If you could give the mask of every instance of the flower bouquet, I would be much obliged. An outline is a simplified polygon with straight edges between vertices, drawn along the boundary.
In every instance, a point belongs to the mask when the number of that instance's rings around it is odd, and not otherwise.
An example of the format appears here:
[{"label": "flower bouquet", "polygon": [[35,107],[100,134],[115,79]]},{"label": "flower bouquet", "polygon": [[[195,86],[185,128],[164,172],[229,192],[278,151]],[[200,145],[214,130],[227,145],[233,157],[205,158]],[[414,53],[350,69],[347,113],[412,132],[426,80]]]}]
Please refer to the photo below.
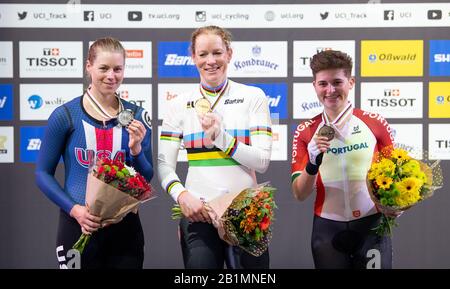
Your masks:
[{"label": "flower bouquet", "polygon": [[[154,198],[151,186],[142,176],[132,168],[117,160],[112,160],[105,158],[97,161],[96,165],[92,168],[92,172],[88,175],[86,191],[86,204],[90,213],[101,218],[101,223],[102,227],[119,222],[130,212],[137,213],[139,204]],[[73,249],[77,249],[81,254],[92,236],[87,234],[82,234],[77,242],[74,244]]]},{"label": "flower bouquet", "polygon": [[[249,253],[255,256],[259,256],[267,250],[272,234],[272,230],[271,225],[274,219],[274,210],[276,206],[273,196],[276,189],[265,184],[261,184],[255,188],[248,188],[233,194],[226,194],[216,198],[204,204],[205,209],[209,215],[215,228],[217,228],[220,238],[229,244],[234,246],[238,246]],[[172,218],[177,219],[182,217],[181,208],[176,204],[172,209]]]},{"label": "flower bouquet", "polygon": [[383,214],[380,224],[374,229],[378,235],[391,235],[393,227],[397,225],[393,216],[398,215],[420,202],[432,196],[435,190],[442,187],[442,171],[438,160],[429,164],[425,161],[419,161],[410,157],[407,151],[390,146],[385,148],[376,154],[373,162],[367,176],[367,181],[369,193],[373,201],[377,207]]}]

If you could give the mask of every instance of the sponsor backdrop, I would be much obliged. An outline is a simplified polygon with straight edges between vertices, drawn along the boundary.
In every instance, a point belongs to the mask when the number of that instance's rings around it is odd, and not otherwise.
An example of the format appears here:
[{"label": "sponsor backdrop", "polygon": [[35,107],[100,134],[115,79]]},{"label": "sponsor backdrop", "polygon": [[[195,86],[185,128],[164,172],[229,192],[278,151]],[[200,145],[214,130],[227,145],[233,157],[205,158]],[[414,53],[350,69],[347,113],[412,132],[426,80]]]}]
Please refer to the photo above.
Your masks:
[{"label": "sponsor backdrop", "polygon": [[[442,159],[446,185],[434,197],[401,216],[393,238],[395,268],[450,268],[450,229],[447,212],[450,205],[449,165],[450,149],[450,4],[440,1],[425,4],[418,1],[395,1],[403,4],[395,4],[390,1],[338,1],[326,5],[321,1],[223,1],[221,5],[208,5],[210,1],[162,1],[149,5],[144,1],[95,1],[65,1],[55,1],[0,4],[0,227],[3,231],[0,243],[0,268],[53,268],[57,266],[55,244],[58,210],[36,187],[34,177],[35,163],[49,114],[58,106],[81,94],[86,84],[84,65],[89,44],[97,38],[110,35],[121,39],[127,51],[125,81],[118,91],[122,98],[135,103],[151,112],[153,131],[153,160],[156,165],[159,131],[167,104],[182,92],[198,85],[198,73],[189,55],[190,34],[197,27],[212,23],[229,28],[233,34],[233,58],[229,66],[229,76],[236,81],[259,87],[266,93],[274,125],[272,162],[267,172],[257,177],[260,182],[269,181],[279,190],[276,196],[278,207],[271,249],[271,267],[276,268],[313,268],[310,245],[314,196],[301,204],[293,198],[290,187],[290,160],[293,130],[299,122],[310,118],[323,110],[314,93],[309,65],[310,57],[317,52],[328,49],[343,50],[353,57],[355,64],[353,72],[357,83],[349,98],[356,107],[382,114],[392,124],[397,144],[420,158],[422,151],[428,151],[431,159]],[[171,199],[162,190],[155,175],[152,184],[159,194],[158,198],[142,206],[140,213],[146,237],[145,268],[182,268],[182,259],[177,234],[177,223],[170,218]],[[180,147],[178,170],[184,180],[187,171],[186,152]],[[63,181],[62,163],[56,173],[58,180]]]}]

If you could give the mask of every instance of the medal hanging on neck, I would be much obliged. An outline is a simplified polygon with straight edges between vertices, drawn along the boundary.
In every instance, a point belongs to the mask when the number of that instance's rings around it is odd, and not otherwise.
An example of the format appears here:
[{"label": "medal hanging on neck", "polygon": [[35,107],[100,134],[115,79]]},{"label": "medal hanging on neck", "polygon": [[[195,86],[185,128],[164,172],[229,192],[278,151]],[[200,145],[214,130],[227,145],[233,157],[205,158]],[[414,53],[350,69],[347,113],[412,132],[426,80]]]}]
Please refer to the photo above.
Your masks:
[{"label": "medal hanging on neck", "polygon": [[118,115],[114,116],[113,116],[106,111],[90,92],[90,86],[86,91],[88,98],[87,98],[94,109],[100,115],[104,118],[103,122],[104,126],[106,126],[105,121],[117,118],[118,120],[119,125],[123,127],[127,127],[132,121],[134,118],[134,114],[132,110],[128,109],[124,109],[124,107],[120,99],[117,95],[115,95],[119,103],[119,111]]},{"label": "medal hanging on neck", "polygon": [[206,93],[204,89],[200,83],[200,92],[202,96],[203,97],[197,100],[196,101],[194,107],[198,114],[202,115],[213,111],[216,106],[221,98],[225,93],[226,90],[228,86],[228,81],[227,79],[222,87],[215,95],[219,95],[212,106],[210,102],[206,97]]},{"label": "medal hanging on neck", "polygon": [[318,134],[320,136],[325,137],[330,141],[334,138],[335,134],[335,130],[331,125],[335,126],[335,127],[340,125],[346,118],[352,107],[352,104],[349,102],[342,112],[339,114],[333,122],[330,122],[325,110],[322,115],[323,116],[323,120],[325,124],[319,129]]}]

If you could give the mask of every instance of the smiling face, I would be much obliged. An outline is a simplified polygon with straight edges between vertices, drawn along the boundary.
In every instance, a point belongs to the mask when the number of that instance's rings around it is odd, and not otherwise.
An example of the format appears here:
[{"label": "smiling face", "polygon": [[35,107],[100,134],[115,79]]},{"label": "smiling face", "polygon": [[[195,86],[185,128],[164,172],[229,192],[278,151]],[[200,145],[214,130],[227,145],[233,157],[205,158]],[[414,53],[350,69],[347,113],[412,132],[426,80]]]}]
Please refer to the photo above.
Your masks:
[{"label": "smiling face", "polygon": [[349,91],[353,88],[354,84],[354,78],[346,76],[344,69],[328,69],[326,70],[322,70],[316,73],[315,78],[313,82],[314,87],[319,100],[323,105],[326,112],[330,114],[337,114],[341,112],[346,106],[348,102],[348,97]]},{"label": "smiling face", "polygon": [[197,35],[194,45],[195,45],[193,51],[192,58],[200,74],[201,82],[214,88],[224,82],[227,76],[227,68],[232,56],[232,49],[227,47],[222,38],[219,35],[208,33]]},{"label": "smiling face", "polygon": [[86,65],[86,69],[91,78],[91,89],[93,94],[99,96],[110,96],[114,94],[123,81],[124,75],[124,69],[125,61],[123,53],[106,51],[98,49],[96,56],[92,63],[89,59]]}]

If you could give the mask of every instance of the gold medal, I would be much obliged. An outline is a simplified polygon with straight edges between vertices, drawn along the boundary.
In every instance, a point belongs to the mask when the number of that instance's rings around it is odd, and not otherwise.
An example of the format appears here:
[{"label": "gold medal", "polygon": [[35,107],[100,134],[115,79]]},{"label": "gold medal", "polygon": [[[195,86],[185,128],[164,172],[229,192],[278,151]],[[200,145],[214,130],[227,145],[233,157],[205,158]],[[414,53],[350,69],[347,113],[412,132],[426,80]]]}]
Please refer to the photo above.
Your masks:
[{"label": "gold medal", "polygon": [[323,137],[327,137],[328,141],[332,140],[333,139],[335,134],[335,131],[331,126],[325,125],[321,127],[318,132],[318,135]]},{"label": "gold medal", "polygon": [[211,104],[207,99],[203,97],[203,98],[198,99],[195,103],[195,110],[196,110],[198,114],[205,114],[209,112],[210,112],[211,108]]}]

